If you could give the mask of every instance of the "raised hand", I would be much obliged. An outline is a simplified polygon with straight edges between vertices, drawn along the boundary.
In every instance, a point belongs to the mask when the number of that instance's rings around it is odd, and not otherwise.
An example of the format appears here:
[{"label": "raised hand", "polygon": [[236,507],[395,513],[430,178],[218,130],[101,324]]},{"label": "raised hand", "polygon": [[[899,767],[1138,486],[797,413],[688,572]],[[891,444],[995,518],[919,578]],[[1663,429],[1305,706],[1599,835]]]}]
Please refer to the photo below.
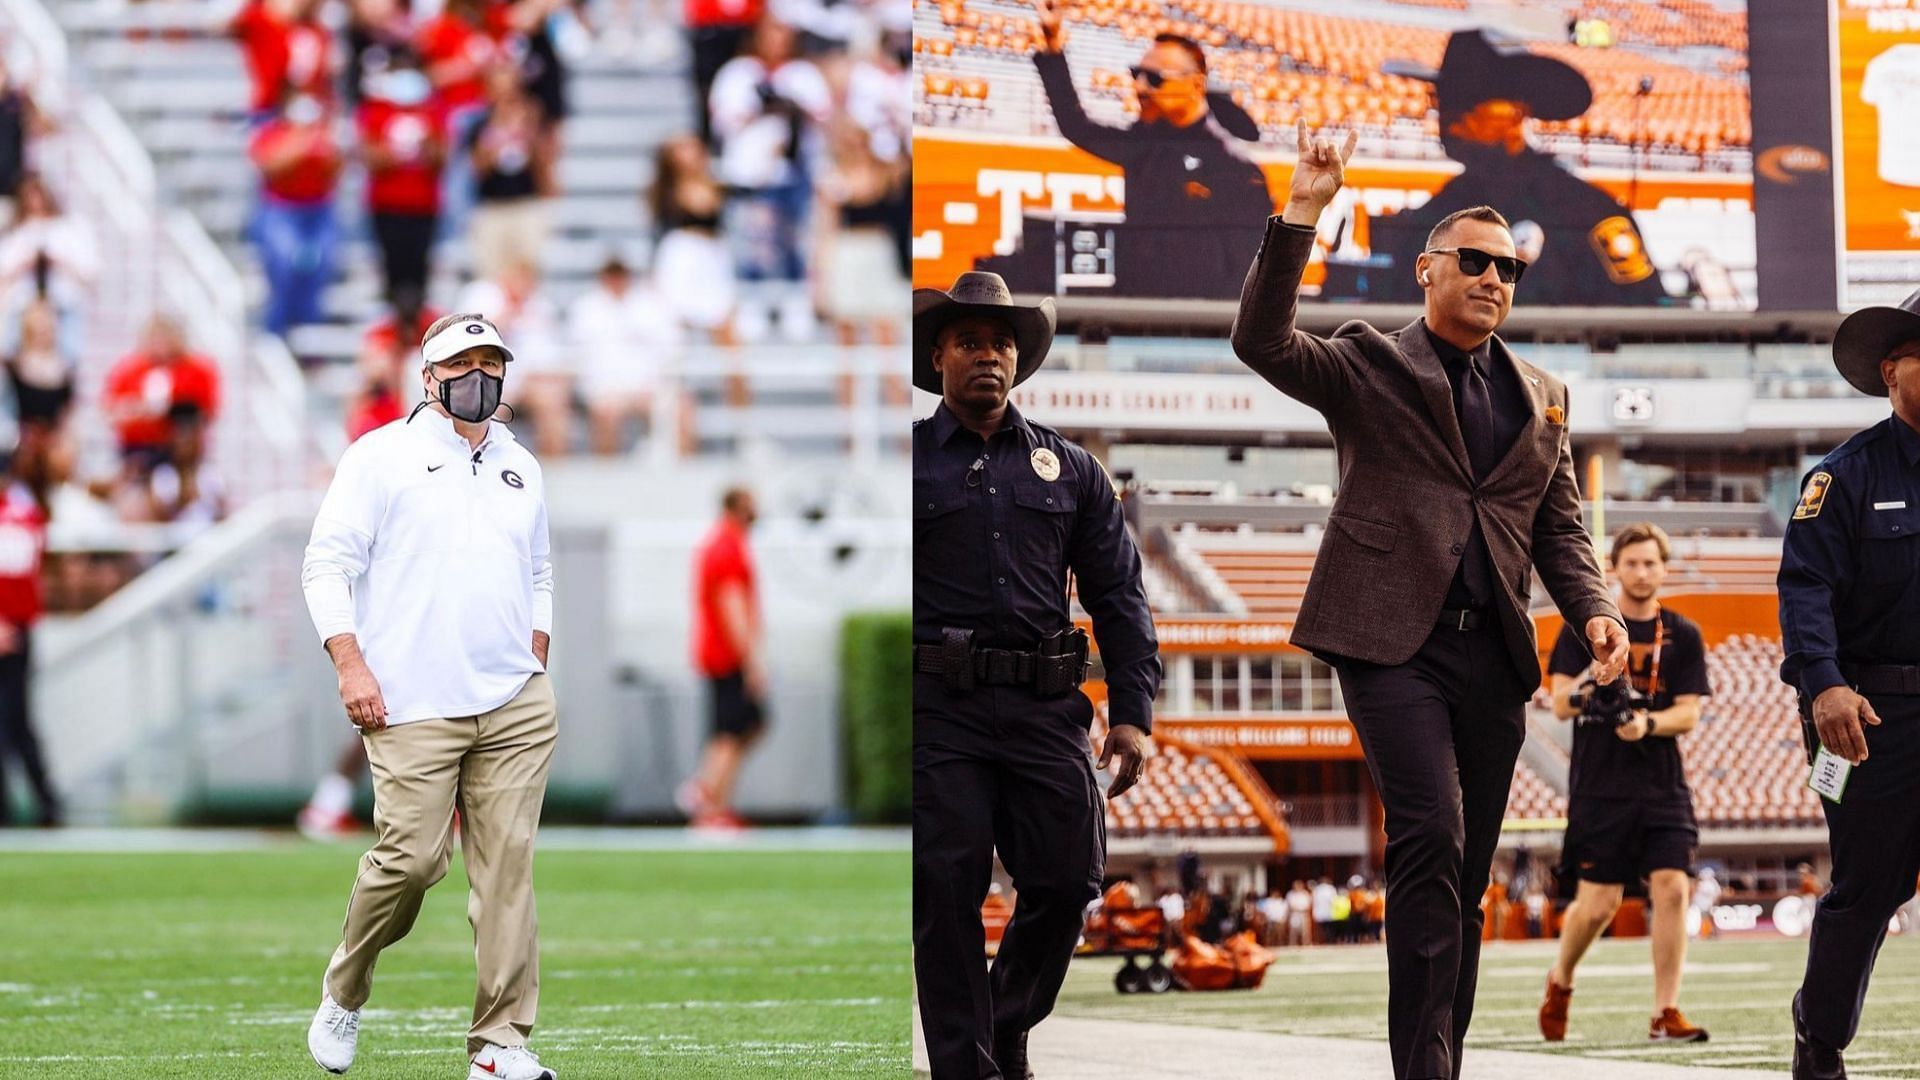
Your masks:
[{"label": "raised hand", "polygon": [[1038,15],[1044,50],[1051,53],[1060,53],[1063,49],[1063,15],[1053,0],[1036,0],[1035,4]]},{"label": "raised hand", "polygon": [[1357,144],[1357,130],[1349,130],[1344,143],[1337,144],[1332,137],[1310,136],[1304,118],[1297,122],[1298,159],[1291,178],[1287,220],[1294,221],[1296,215],[1303,218],[1298,224],[1312,224],[1344,185],[1344,169]]}]

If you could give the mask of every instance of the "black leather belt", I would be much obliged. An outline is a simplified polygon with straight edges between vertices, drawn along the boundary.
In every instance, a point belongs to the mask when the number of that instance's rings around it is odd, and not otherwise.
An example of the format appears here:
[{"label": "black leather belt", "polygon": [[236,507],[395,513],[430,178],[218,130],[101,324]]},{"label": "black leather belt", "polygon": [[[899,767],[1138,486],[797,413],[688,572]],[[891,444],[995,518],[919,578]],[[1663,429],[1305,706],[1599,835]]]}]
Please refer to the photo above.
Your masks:
[{"label": "black leather belt", "polygon": [[1840,667],[1843,675],[1858,691],[1865,694],[1902,695],[1920,695],[1920,666],[1906,665],[1874,665],[1841,663]]},{"label": "black leather belt", "polygon": [[1485,609],[1442,609],[1436,624],[1439,628],[1465,631],[1479,629],[1487,623],[1488,613]]},{"label": "black leather belt", "polygon": [[[986,648],[975,648],[972,652],[973,673],[975,682],[991,685],[1032,685],[1036,680],[1038,657],[1037,652]],[[946,673],[946,655],[941,645],[915,644],[913,650],[914,670],[918,673],[941,675]]]}]

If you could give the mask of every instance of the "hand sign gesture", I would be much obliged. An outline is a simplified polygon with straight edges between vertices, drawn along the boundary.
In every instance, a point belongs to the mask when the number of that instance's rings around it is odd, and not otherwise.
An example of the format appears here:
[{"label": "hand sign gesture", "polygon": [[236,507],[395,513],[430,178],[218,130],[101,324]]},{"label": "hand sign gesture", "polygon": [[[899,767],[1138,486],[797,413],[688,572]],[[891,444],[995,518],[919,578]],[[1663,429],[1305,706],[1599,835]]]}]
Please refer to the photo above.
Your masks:
[{"label": "hand sign gesture", "polygon": [[1062,13],[1053,0],[1035,0],[1044,51],[1057,54],[1063,50],[1062,22],[1063,18]]},{"label": "hand sign gesture", "polygon": [[1331,137],[1310,137],[1305,120],[1297,120],[1298,160],[1291,178],[1289,202],[1309,212],[1315,218],[1332,200],[1344,183],[1344,166],[1353,154],[1357,141],[1357,130],[1350,129],[1343,144],[1337,145]]}]

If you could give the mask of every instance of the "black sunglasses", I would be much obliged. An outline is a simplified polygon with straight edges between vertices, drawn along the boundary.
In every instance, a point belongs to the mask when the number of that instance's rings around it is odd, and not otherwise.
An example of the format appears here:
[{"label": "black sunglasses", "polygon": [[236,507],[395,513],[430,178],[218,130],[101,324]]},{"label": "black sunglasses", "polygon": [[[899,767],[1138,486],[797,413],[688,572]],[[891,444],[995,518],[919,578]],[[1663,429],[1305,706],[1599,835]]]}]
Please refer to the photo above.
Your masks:
[{"label": "black sunglasses", "polygon": [[1467,247],[1440,249],[1430,249],[1424,254],[1456,254],[1461,271],[1469,277],[1480,277],[1490,264],[1494,266],[1500,281],[1507,284],[1517,284],[1528,265],[1525,261],[1515,257],[1495,255],[1479,249]]},{"label": "black sunglasses", "polygon": [[1158,89],[1171,79],[1186,77],[1186,75],[1171,75],[1155,70],[1136,65],[1129,69],[1131,75],[1137,81],[1144,80],[1150,89]]}]

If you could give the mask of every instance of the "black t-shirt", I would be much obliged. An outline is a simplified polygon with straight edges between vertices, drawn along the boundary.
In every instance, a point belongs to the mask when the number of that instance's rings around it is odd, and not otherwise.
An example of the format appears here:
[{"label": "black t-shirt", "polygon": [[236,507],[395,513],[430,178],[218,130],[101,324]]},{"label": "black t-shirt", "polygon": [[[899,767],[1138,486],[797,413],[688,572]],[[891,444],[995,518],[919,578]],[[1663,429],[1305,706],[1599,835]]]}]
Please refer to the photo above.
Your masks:
[{"label": "black t-shirt", "polygon": [[[1570,771],[1570,793],[1577,797],[1644,800],[1665,797],[1690,798],[1677,741],[1673,736],[1655,735],[1633,742],[1622,741],[1608,725],[1576,722]],[[1710,694],[1703,638],[1696,623],[1664,607],[1658,617],[1664,638],[1659,650],[1658,686],[1652,685],[1656,632],[1656,620],[1626,620],[1630,644],[1629,672],[1635,689],[1649,696],[1651,712],[1669,708],[1680,694]],[[1591,663],[1592,656],[1579,630],[1569,625],[1563,626],[1548,663],[1549,674],[1576,677]]]},{"label": "black t-shirt", "polygon": [[[490,171],[480,175],[476,184],[476,197],[479,202],[509,201],[533,197],[538,194],[538,185],[533,166],[533,154],[537,151],[530,141],[516,140],[500,148]],[[472,128],[465,146],[470,154],[485,136],[494,114],[489,109]]]}]

